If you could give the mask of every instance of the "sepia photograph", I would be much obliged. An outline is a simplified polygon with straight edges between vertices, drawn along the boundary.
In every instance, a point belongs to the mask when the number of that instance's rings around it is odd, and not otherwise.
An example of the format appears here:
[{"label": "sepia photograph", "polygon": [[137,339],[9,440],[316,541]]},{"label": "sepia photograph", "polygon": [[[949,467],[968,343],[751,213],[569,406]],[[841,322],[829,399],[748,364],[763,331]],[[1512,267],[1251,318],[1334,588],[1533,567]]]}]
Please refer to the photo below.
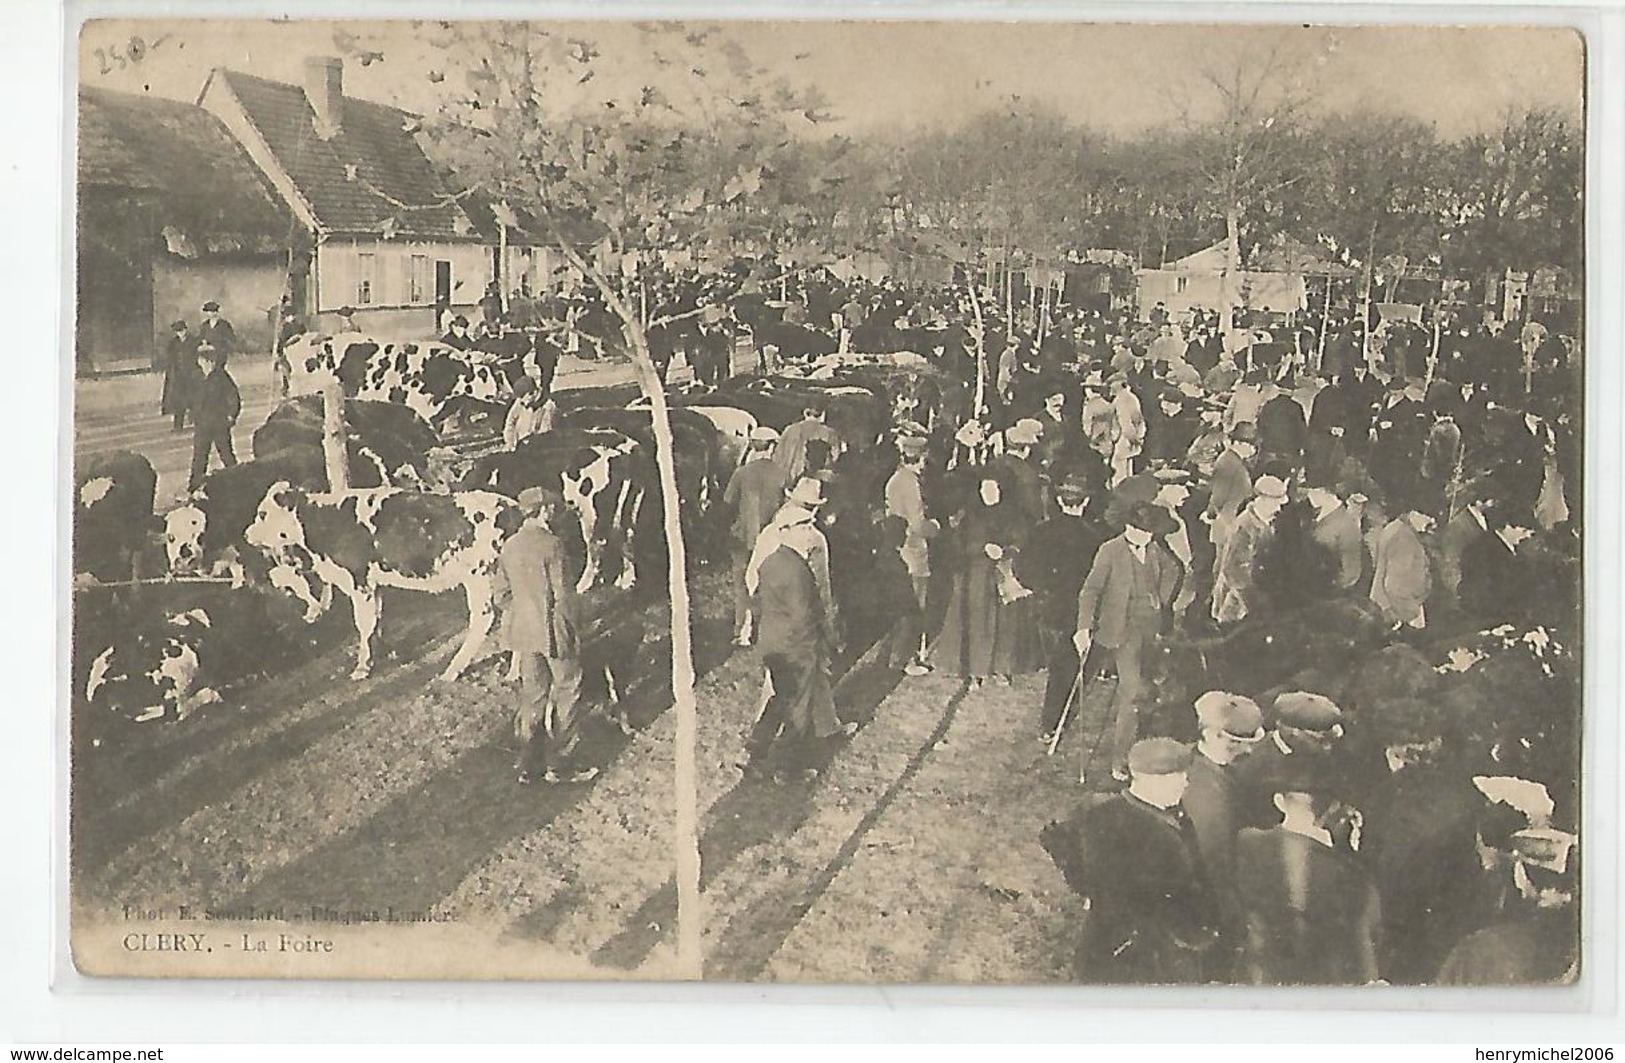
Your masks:
[{"label": "sepia photograph", "polygon": [[91,977],[640,981],[1089,986],[1565,986],[1582,974],[1583,728],[1587,39],[1572,27],[1113,22],[153,19],[70,21],[65,154],[71,186],[71,468],[60,473],[71,547],[67,865],[72,964]]}]

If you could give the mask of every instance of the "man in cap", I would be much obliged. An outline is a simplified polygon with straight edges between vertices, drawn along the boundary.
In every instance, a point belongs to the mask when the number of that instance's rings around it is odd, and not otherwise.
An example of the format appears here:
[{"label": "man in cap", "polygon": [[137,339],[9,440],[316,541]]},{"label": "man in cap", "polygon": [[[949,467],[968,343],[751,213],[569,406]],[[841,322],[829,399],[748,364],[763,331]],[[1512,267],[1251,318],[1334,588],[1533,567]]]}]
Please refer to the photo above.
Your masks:
[{"label": "man in cap", "polygon": [[221,316],[220,305],[217,301],[211,300],[202,305],[203,319],[197,330],[198,348],[220,353],[223,360],[238,351],[238,342],[234,329],[230,322]]},{"label": "man in cap", "polygon": [[199,344],[198,359],[200,378],[192,397],[191,408],[194,425],[193,449],[188,484],[188,491],[197,491],[208,469],[210,451],[217,453],[226,468],[236,465],[232,433],[241,411],[241,397],[238,387],[226,368],[226,350]]},{"label": "man in cap", "polygon": [[1212,617],[1219,624],[1232,624],[1257,613],[1262,603],[1257,588],[1257,570],[1258,562],[1273,534],[1274,520],[1287,501],[1287,484],[1278,477],[1266,473],[1254,481],[1252,498],[1236,519],[1216,557]]},{"label": "man in cap", "polygon": [[843,451],[843,443],[838,433],[827,424],[827,409],[822,401],[814,401],[805,408],[801,419],[785,429],[775,448],[774,459],[784,473],[786,483],[794,483],[804,475],[807,467],[807,448],[811,441],[818,440],[827,444],[832,462]]},{"label": "man in cap", "polygon": [[1178,560],[1157,538],[1177,530],[1177,524],[1164,508],[1142,501],[1126,512],[1124,531],[1101,546],[1079,593],[1074,643],[1087,675],[1091,651],[1097,646],[1109,653],[1119,675],[1112,705],[1113,719],[1111,757],[1114,778],[1127,778],[1127,754],[1138,732],[1138,704],[1146,693],[1145,662],[1153,640],[1166,628],[1182,577]]},{"label": "man in cap", "polygon": [[581,678],[579,637],[583,621],[564,546],[552,526],[564,502],[552,488],[534,487],[521,491],[518,502],[526,517],[523,525],[502,544],[496,576],[498,595],[508,599],[505,630],[521,676],[521,700],[515,716],[515,733],[523,746],[517,766],[519,783],[528,784],[539,775],[547,782],[591,780],[598,773],[595,767],[567,774],[566,763],[575,743]]},{"label": "man in cap", "polygon": [[1034,589],[1038,599],[1040,630],[1048,651],[1048,670],[1041,720],[1041,741],[1049,744],[1069,698],[1077,688],[1081,663],[1071,634],[1075,631],[1079,593],[1101,546],[1109,536],[1105,528],[1086,513],[1091,498],[1088,484],[1079,479],[1066,479],[1055,490],[1058,513],[1037,525],[1014,561],[1014,573],[1023,586]]},{"label": "man in cap", "polygon": [[[926,606],[930,576],[929,542],[939,531],[938,523],[927,515],[923,494],[923,478],[928,443],[922,435],[902,434],[896,440],[900,463],[884,486],[885,515],[898,517],[904,522],[905,533],[900,555],[908,570],[916,600],[923,615]],[[931,669],[922,659],[922,650],[917,650],[903,669],[910,675],[923,675]]]},{"label": "man in cap", "polygon": [[1039,443],[1043,427],[1036,419],[1024,418],[1016,422],[1004,432],[1005,451],[990,465],[1009,491],[1011,500],[1018,508],[1028,529],[1042,520],[1047,510],[1043,477],[1033,456],[1034,447]]},{"label": "man in cap", "polygon": [[1187,789],[1191,752],[1186,746],[1165,737],[1136,742],[1126,757],[1130,783],[1123,792],[1086,810],[1078,827],[1082,845],[1096,869],[1088,885],[1092,907],[1080,965],[1091,982],[1144,984],[1201,982],[1208,977],[1208,962],[1218,938],[1217,910],[1211,885],[1192,826],[1180,803]]},{"label": "man in cap", "polygon": [[1343,733],[1342,711],[1331,699],[1320,694],[1303,691],[1289,691],[1277,695],[1271,706],[1273,725],[1266,741],[1260,742],[1253,752],[1232,765],[1229,773],[1237,794],[1239,820],[1247,826],[1268,827],[1276,821],[1277,813],[1272,804],[1276,777],[1288,768],[1306,763],[1326,779],[1339,782],[1337,753]]},{"label": "man in cap", "polygon": [[1261,709],[1248,697],[1221,691],[1208,691],[1194,702],[1200,736],[1188,773],[1189,783],[1183,802],[1214,889],[1227,942],[1232,953],[1239,948],[1244,938],[1245,920],[1234,882],[1234,845],[1239,826],[1236,784],[1229,771],[1265,739]]},{"label": "man in cap", "polygon": [[172,334],[166,342],[163,384],[160,403],[161,413],[172,417],[172,431],[179,432],[184,429],[196,388],[203,376],[199,371],[196,339],[191,336],[188,323],[182,318],[171,325]]},{"label": "man in cap", "polygon": [[815,517],[824,500],[821,481],[803,477],[789,493],[786,502],[758,538],[745,576],[757,622],[756,634],[764,668],[763,701],[746,740],[747,774],[772,774],[778,779],[815,777],[820,753],[830,739],[855,734],[857,724],[843,724],[836,713],[829,675],[829,661],[838,643],[829,598],[827,567],[828,548]]},{"label": "man in cap", "polygon": [[1245,982],[1255,985],[1362,985],[1379,981],[1380,902],[1377,890],[1352,848],[1360,818],[1329,793],[1324,776],[1299,757],[1282,765],[1271,780],[1271,801],[1280,822],[1271,828],[1242,828],[1234,842],[1235,897],[1244,905],[1246,922]]},{"label": "man in cap", "polygon": [[780,434],[770,426],[759,426],[751,430],[745,462],[732,474],[725,491],[724,502],[735,516],[731,529],[735,587],[734,646],[748,647],[752,642],[750,596],[745,584],[745,572],[760,534],[783,502],[785,487],[783,469],[771,459]]},{"label": "man in cap", "polygon": [[1143,449],[1147,431],[1146,420],[1140,399],[1131,388],[1127,374],[1117,374],[1111,379],[1112,403],[1117,425],[1116,440],[1111,458],[1112,480],[1113,485],[1134,473],[1136,460]]}]

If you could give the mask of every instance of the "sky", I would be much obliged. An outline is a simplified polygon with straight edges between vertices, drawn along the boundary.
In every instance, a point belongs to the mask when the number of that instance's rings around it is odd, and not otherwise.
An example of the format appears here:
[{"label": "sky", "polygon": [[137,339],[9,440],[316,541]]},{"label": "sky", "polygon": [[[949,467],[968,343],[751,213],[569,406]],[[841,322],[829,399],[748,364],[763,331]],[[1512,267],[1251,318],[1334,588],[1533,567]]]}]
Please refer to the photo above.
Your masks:
[{"label": "sky", "polygon": [[[1212,93],[1204,90],[1200,71],[1282,49],[1321,110],[1394,112],[1433,124],[1447,138],[1491,127],[1509,109],[1551,105],[1579,117],[1583,100],[1584,42],[1576,32],[1554,27],[1323,27],[1179,24],[955,22],[778,22],[728,22],[725,29],[757,64],[824,93],[836,118],[824,128],[859,135],[868,130],[953,125],[977,113],[1016,102],[1053,107],[1089,127],[1126,135],[1176,121],[1185,107],[1199,114]],[[281,80],[298,81],[303,56],[338,53],[358,38],[385,56],[362,67],[352,50],[345,72],[347,94],[420,109],[433,56],[405,22],[111,20],[86,23],[80,38],[79,83],[194,99],[212,66],[222,65]],[[557,22],[549,28],[594,40],[603,52],[636,69],[645,40],[623,22]]]}]

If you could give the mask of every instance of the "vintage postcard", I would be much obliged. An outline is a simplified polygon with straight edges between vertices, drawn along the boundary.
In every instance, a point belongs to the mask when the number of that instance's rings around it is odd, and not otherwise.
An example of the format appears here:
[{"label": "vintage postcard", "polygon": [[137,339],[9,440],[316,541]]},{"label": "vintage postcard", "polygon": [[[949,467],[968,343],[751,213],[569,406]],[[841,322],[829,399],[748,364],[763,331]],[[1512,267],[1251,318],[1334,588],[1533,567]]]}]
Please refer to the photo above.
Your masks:
[{"label": "vintage postcard", "polygon": [[1562,26],[1347,27],[1049,22],[347,21],[91,20],[76,28],[72,527],[70,947],[84,975],[169,978],[617,979],[960,984],[1528,985],[1572,983],[1582,967],[1580,920],[1586,40]]}]

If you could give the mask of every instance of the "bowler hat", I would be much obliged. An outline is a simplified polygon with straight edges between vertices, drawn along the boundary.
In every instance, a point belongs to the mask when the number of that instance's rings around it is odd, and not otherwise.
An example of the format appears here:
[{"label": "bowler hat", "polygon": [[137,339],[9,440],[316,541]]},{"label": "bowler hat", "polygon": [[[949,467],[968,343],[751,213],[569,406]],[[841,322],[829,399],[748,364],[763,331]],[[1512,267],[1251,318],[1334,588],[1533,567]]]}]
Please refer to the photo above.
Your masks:
[{"label": "bowler hat", "polygon": [[1178,530],[1178,525],[1171,514],[1163,507],[1151,502],[1140,502],[1130,507],[1124,519],[1125,523],[1154,535],[1168,535]]},{"label": "bowler hat", "polygon": [[1139,740],[1129,750],[1127,760],[1130,773],[1134,775],[1169,775],[1187,771],[1192,761],[1192,754],[1189,747],[1170,738],[1157,737]]},{"label": "bowler hat", "polygon": [[1307,692],[1282,692],[1273,702],[1273,712],[1278,726],[1320,734],[1335,734],[1340,727],[1343,713],[1335,703],[1323,695]]}]

